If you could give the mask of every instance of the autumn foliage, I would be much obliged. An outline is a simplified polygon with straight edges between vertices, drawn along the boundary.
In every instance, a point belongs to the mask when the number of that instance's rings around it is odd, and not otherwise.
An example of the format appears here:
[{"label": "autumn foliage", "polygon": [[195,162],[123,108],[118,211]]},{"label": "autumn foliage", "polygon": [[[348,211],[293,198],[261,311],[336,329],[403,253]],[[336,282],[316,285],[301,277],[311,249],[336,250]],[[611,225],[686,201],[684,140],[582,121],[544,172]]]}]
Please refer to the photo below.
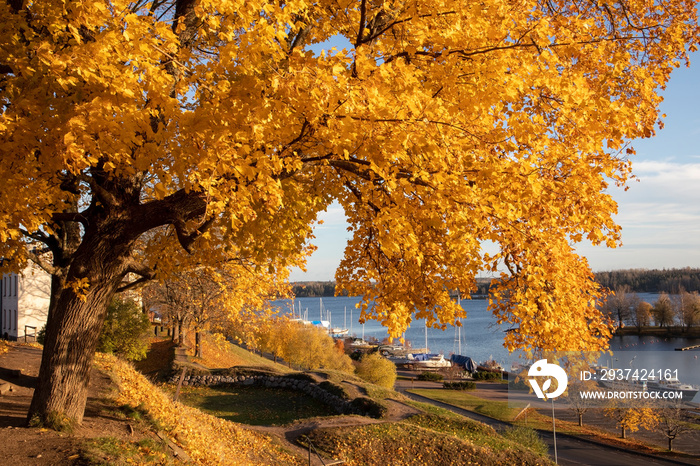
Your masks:
[{"label": "autumn foliage", "polygon": [[[613,246],[619,242],[619,228],[612,219],[617,206],[606,190],[611,183],[623,184],[630,176],[631,139],[651,136],[660,120],[659,92],[699,39],[695,3],[691,0],[592,2],[518,0],[456,1],[234,0],[93,1],[83,2],[5,0],[0,6],[0,254],[12,269],[34,259],[55,276],[43,363],[32,412],[62,411],[79,420],[84,408],[86,377],[107,306],[114,292],[166,275],[178,264],[176,250],[192,253],[192,264],[234,261],[251,270],[279,270],[302,263],[316,216],[336,200],[344,209],[352,234],[336,276],[340,292],[364,296],[363,316],[381,321],[395,338],[418,316],[439,327],[465,315],[448,292],[473,290],[476,274],[486,271],[496,274],[491,308],[501,322],[517,330],[506,335],[506,347],[582,350],[605,347],[610,328],[596,307],[601,292],[574,246],[582,241]],[[335,49],[322,45],[332,38],[347,44]],[[67,365],[74,377],[60,372]]]},{"label": "autumn foliage", "polygon": [[[290,365],[309,370],[320,369],[337,370],[350,373],[354,373],[354,368],[350,359],[324,329],[311,325],[305,325],[297,321],[291,320],[285,317],[280,317],[270,321],[262,322],[250,326],[251,330],[242,339],[248,346],[270,353],[276,358],[281,358]],[[238,329],[234,326],[234,332]]]},{"label": "autumn foliage", "polygon": [[357,365],[356,372],[359,377],[366,381],[393,390],[397,375],[396,370],[396,365],[392,362],[381,356],[377,353],[373,353],[362,358]]}]

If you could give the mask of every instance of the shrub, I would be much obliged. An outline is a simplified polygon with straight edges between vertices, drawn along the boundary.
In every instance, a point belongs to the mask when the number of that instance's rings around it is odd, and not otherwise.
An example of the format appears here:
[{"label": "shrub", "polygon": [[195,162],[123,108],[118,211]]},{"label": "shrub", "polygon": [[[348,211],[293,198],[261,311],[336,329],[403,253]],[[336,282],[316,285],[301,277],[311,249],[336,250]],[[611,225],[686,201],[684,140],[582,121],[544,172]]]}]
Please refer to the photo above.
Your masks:
[{"label": "shrub", "polygon": [[397,376],[395,364],[376,353],[365,356],[361,359],[356,369],[357,375],[364,380],[388,389],[393,388]]},{"label": "shrub", "polygon": [[480,381],[484,381],[501,380],[501,374],[498,372],[476,371],[472,376],[474,380]]},{"label": "shrub", "polygon": [[127,300],[120,297],[115,297],[107,310],[107,316],[98,343],[98,351],[105,353],[114,354],[128,360],[140,360],[145,358],[148,348],[148,343],[145,336],[150,333],[151,325],[147,315],[142,312],[139,305],[132,300]]},{"label": "shrub", "polygon": [[472,390],[476,388],[476,384],[471,381],[460,381],[458,382],[444,382],[442,386],[446,389],[455,390]]},{"label": "shrub", "polygon": [[435,372],[431,372],[425,371],[418,375],[418,380],[423,381],[428,381],[439,382],[443,380],[445,378],[440,374]]},{"label": "shrub", "polygon": [[41,344],[42,346],[45,342],[46,330],[46,324],[45,326],[44,324],[38,332],[36,338],[37,343]]}]

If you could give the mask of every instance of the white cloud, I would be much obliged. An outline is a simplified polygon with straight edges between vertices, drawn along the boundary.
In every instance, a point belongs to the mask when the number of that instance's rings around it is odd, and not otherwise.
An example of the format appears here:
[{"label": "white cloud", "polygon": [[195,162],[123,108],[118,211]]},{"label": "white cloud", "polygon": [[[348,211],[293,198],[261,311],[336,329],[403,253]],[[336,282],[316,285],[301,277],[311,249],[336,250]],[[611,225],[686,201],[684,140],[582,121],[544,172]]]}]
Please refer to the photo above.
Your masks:
[{"label": "white cloud", "polygon": [[652,268],[696,266],[700,263],[700,163],[678,163],[671,161],[640,161],[633,164],[633,169],[639,181],[631,181],[628,192],[614,191],[613,196],[619,204],[619,213],[615,219],[622,228],[623,247],[611,249],[583,245],[578,248],[580,253],[586,256],[594,270],[605,270],[635,267]]}]

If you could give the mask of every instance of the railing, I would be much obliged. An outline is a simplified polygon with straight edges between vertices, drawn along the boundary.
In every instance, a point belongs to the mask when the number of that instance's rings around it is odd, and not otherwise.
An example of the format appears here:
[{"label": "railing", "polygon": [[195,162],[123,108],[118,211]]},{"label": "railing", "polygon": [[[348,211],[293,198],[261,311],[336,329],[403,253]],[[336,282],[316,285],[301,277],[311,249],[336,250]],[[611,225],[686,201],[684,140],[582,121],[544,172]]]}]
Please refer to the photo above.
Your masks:
[{"label": "railing", "polygon": [[330,463],[326,463],[319,453],[313,445],[309,437],[304,435],[308,444],[308,462],[309,466],[311,465],[312,455],[312,449],[316,456],[323,466],[329,466],[334,465],[341,464],[345,462],[344,460],[336,460]]}]

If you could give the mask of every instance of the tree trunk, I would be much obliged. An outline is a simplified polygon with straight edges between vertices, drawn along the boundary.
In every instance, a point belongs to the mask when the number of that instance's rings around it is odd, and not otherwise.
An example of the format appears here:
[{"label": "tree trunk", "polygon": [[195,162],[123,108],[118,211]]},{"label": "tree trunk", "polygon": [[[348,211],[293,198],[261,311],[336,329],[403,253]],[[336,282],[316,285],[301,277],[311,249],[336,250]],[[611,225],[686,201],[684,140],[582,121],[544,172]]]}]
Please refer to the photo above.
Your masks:
[{"label": "tree trunk", "polygon": [[183,324],[183,320],[178,321],[178,346],[180,347],[184,346],[185,333],[185,329]]},{"label": "tree trunk", "polygon": [[583,414],[579,413],[578,416],[578,424],[581,428],[583,425],[582,420]]},{"label": "tree trunk", "polygon": [[623,427],[621,429],[621,437],[622,439],[626,439],[626,429],[627,428]]},{"label": "tree trunk", "polygon": [[195,349],[194,356],[198,358],[202,358],[201,336],[200,330],[196,330],[195,333]]},{"label": "tree trunk", "polygon": [[673,442],[673,438],[669,437],[668,440],[668,449],[669,451],[673,451],[672,442]]},{"label": "tree trunk", "polygon": [[67,421],[82,422],[87,395],[89,376],[94,354],[105,313],[98,310],[107,306],[112,290],[105,289],[98,294],[83,302],[78,297],[62,299],[57,307],[55,317],[47,323],[46,337],[37,387],[29,411],[29,421],[35,421],[52,426],[59,426]]},{"label": "tree trunk", "polygon": [[106,315],[107,307],[127,270],[127,260],[130,256],[134,245],[134,240],[123,233],[118,225],[108,223],[103,225],[93,224],[85,231],[81,245],[73,254],[63,280],[52,280],[52,297],[51,307],[47,321],[45,340],[38,380],[27,417],[29,422],[56,428],[82,422],[87,396],[90,372],[99,337]]},{"label": "tree trunk", "polygon": [[103,278],[99,281],[93,281],[83,300],[70,288],[63,289],[47,323],[45,340],[37,386],[28,412],[28,421],[54,427],[74,422],[82,423],[92,362],[109,301],[114,293],[119,280]]}]

